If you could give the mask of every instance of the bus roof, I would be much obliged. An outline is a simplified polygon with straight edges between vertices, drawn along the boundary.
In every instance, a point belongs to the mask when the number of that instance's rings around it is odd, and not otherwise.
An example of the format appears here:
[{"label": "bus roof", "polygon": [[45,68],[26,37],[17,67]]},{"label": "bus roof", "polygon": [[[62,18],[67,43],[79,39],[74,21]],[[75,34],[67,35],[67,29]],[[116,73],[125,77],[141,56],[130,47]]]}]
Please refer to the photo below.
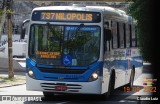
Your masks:
[{"label": "bus roof", "polygon": [[[40,10],[61,10],[76,11],[86,11],[99,12],[103,12],[104,16],[106,15],[106,19],[107,19],[111,18],[116,20],[119,19],[121,21],[125,21],[129,22],[127,21],[133,21],[128,19],[132,19],[131,16],[128,16],[125,11],[119,9],[106,6],[46,6],[44,7],[38,7],[33,9],[33,11]],[[111,16],[113,17],[110,17]]]},{"label": "bus roof", "polygon": [[35,10],[64,10],[79,11],[94,11],[99,12],[103,11],[104,12],[108,12],[117,13],[126,14],[126,12],[122,10],[110,7],[106,6],[46,6],[44,7],[39,7],[32,9]]}]

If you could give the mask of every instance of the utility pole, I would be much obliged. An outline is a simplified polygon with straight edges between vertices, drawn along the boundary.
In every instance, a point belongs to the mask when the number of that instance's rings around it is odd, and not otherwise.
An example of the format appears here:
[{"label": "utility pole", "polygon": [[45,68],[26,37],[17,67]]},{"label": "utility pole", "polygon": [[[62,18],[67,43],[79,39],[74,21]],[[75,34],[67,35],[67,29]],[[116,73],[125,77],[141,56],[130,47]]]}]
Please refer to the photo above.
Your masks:
[{"label": "utility pole", "polygon": [[14,78],[13,66],[13,62],[12,49],[12,25],[11,21],[12,11],[12,7],[11,6],[13,2],[12,0],[8,0],[6,1],[7,11],[7,19],[8,23],[7,21],[8,35],[8,78],[10,79]]}]

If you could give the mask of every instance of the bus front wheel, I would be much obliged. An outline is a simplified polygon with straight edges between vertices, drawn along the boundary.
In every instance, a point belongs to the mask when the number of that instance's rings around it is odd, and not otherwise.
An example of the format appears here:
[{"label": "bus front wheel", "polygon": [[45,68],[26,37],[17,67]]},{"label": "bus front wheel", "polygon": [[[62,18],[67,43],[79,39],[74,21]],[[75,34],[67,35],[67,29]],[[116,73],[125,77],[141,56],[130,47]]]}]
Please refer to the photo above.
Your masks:
[{"label": "bus front wheel", "polygon": [[49,98],[54,97],[55,94],[52,92],[43,92],[43,94],[45,98]]},{"label": "bus front wheel", "polygon": [[109,99],[110,97],[110,95],[112,95],[114,90],[115,82],[115,74],[114,71],[111,75],[109,82],[108,88],[108,92],[104,93],[103,95],[103,99]]}]

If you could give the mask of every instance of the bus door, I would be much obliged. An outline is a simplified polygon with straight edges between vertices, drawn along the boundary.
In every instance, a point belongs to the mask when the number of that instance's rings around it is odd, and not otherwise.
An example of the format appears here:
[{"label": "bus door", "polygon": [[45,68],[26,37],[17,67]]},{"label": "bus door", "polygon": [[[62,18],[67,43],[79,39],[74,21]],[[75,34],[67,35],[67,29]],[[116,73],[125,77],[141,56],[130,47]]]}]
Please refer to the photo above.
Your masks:
[{"label": "bus door", "polygon": [[104,93],[108,91],[108,87],[110,74],[110,68],[111,70],[110,66],[111,67],[110,63],[111,65],[110,57],[111,59],[111,30],[109,30],[108,25],[109,25],[106,21],[107,25],[105,23],[104,28],[104,36],[103,34],[104,38],[104,42],[103,46],[104,50],[103,55],[104,55],[103,59],[104,57],[103,72],[103,78],[102,89],[102,93]]}]

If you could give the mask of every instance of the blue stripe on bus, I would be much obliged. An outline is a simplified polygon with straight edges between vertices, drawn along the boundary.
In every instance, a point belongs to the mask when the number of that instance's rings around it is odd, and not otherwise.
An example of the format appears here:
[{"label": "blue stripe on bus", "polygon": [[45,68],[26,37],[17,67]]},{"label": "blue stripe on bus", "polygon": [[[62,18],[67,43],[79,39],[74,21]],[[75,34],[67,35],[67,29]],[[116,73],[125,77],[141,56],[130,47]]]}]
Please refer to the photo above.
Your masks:
[{"label": "blue stripe on bus", "polygon": [[[96,62],[89,66],[85,73],[81,74],[67,74],[51,73],[46,73],[42,72],[39,70],[38,69],[36,66],[36,63],[30,59],[28,57],[26,60],[26,66],[33,70],[33,71],[35,75],[37,80],[45,80],[52,81],[50,80],[59,81],[69,81],[76,82],[74,81],[79,82],[88,82],[89,79],[92,73],[96,71],[98,69],[100,73],[101,77],[102,75],[102,64],[103,66],[102,62]],[[58,79],[60,78],[63,78],[63,80]],[[46,65],[45,68],[47,67]],[[76,67],[79,68],[81,67]]]},{"label": "blue stripe on bus", "polygon": [[[37,80],[50,80],[59,81],[58,77],[59,78],[63,78],[62,82],[63,81],[70,81],[75,82],[73,81],[80,82],[87,82],[89,79],[92,73],[96,71],[97,70],[99,70],[100,76],[104,75],[103,74],[103,64],[102,60],[100,63],[99,61],[92,64],[87,67],[75,67],[70,67],[71,69],[75,69],[76,71],[76,68],[78,69],[77,70],[79,69],[88,68],[86,72],[82,74],[67,74],[51,73],[47,73],[41,72],[41,71],[37,69],[36,64],[35,62],[28,58],[26,60],[26,66],[33,70],[33,71],[35,74]],[[143,66],[142,59],[139,55],[138,57],[132,57],[130,61],[130,64],[128,64],[128,60],[121,60],[105,61],[104,63],[104,67],[107,67],[109,69],[114,69],[112,68],[117,69],[126,70],[129,68],[127,67],[132,68],[133,65],[135,65],[135,67],[139,67]],[[40,66],[46,68],[47,68],[46,64],[45,66]],[[50,68],[49,66],[48,68]],[[129,65],[131,66],[128,66]]]},{"label": "blue stripe on bus", "polygon": [[142,67],[143,66],[143,62],[141,57],[139,56],[135,57],[131,57],[130,61],[130,65],[128,62],[129,60],[128,59],[124,60],[116,60],[110,61],[106,61],[103,63],[107,65],[103,65],[107,68],[110,69],[119,69],[126,70],[129,68],[127,67],[132,68],[133,64],[135,67]]}]

